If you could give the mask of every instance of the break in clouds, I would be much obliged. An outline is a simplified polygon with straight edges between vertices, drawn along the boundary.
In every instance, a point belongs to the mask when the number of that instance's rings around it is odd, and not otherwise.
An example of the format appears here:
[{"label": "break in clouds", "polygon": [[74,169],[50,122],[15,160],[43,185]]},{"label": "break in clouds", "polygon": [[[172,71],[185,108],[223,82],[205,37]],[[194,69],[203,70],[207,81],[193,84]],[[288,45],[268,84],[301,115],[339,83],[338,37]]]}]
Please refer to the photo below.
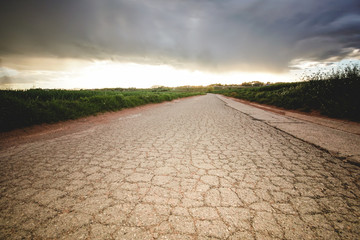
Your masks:
[{"label": "break in clouds", "polygon": [[291,61],[298,59],[315,61],[338,60],[348,57],[356,49],[360,49],[360,2],[356,0],[304,0],[300,1],[290,0],[278,0],[274,1],[262,0],[134,0],[63,0],[59,1],[39,0],[28,1],[12,0],[3,2],[0,11],[0,57],[14,56],[92,59],[108,59],[155,64],[166,64],[186,68],[195,68],[211,71],[246,70],[257,70],[277,72],[287,70]]}]

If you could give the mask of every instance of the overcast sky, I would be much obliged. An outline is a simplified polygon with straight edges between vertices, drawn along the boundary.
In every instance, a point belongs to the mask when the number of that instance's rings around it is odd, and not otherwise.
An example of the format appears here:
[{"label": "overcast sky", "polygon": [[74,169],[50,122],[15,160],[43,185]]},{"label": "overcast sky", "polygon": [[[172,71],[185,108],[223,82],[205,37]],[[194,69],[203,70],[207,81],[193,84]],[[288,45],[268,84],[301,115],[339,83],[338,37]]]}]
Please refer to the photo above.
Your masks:
[{"label": "overcast sky", "polygon": [[176,70],[218,75],[236,72],[279,74],[285,74],[298,63],[311,62],[335,62],[345,59],[360,59],[360,0],[175,0],[30,0],[9,0],[2,2],[0,9],[0,70],[1,84],[19,81],[32,82],[31,74],[35,74],[37,78],[43,77],[44,81],[51,81],[52,73],[66,74],[71,64],[73,70],[95,62],[127,64],[132,63],[138,66],[153,66],[155,71],[162,71],[155,66],[166,66]]}]

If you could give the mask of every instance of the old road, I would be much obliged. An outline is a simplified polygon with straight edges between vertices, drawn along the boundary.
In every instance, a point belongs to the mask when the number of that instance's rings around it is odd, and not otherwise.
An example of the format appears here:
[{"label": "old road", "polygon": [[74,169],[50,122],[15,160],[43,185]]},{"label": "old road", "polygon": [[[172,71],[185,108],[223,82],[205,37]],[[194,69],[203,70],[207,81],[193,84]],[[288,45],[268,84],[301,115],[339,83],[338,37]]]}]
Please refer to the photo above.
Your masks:
[{"label": "old road", "polygon": [[2,149],[0,153],[1,174],[0,189],[0,239],[360,239],[360,212],[359,167],[336,158],[325,151],[282,131],[226,105],[219,97],[210,94],[161,104],[116,118],[106,123],[94,125],[84,130],[54,138],[34,141]]}]

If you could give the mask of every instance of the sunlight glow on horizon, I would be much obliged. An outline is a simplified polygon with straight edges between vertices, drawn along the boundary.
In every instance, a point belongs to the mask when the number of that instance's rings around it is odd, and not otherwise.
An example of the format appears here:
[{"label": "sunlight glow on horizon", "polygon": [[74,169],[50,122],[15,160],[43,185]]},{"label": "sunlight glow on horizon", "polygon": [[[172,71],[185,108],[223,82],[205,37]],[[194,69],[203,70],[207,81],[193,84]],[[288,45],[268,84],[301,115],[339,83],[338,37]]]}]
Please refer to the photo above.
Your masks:
[{"label": "sunlight glow on horizon", "polygon": [[[3,67],[0,72],[8,76],[8,83],[4,85],[0,86],[3,89],[28,89],[32,88],[81,89],[110,88],[150,88],[156,86],[176,87],[179,86],[205,86],[213,84],[240,84],[255,81],[275,83],[276,82],[292,82],[301,80],[299,76],[306,69],[321,69],[315,66],[323,66],[323,64],[314,62],[301,62],[296,65],[294,65],[300,69],[281,74],[258,72],[242,72],[214,73],[196,70],[178,69],[169,65],[150,65],[134,63],[123,63],[106,60],[100,61],[88,61],[84,62],[74,61],[68,61],[67,67],[57,70],[52,67],[57,62],[52,62],[50,68],[46,70],[46,63],[43,64],[44,68],[40,70],[29,69],[25,70],[19,70]],[[349,63],[349,61],[341,61],[338,63]]]},{"label": "sunlight glow on horizon", "polygon": [[41,75],[49,75],[45,80],[37,80],[31,87],[29,84],[21,86],[20,84],[16,87],[25,89],[34,87],[39,88],[85,89],[104,88],[150,88],[154,86],[164,86],[168,87],[187,86],[206,86],[212,84],[240,84],[244,82],[258,81],[265,82],[275,82],[290,81],[291,76],[287,74],[282,75],[267,73],[239,72],[223,73],[212,73],[199,71],[195,71],[183,69],[177,69],[168,65],[148,65],[132,63],[120,63],[109,61],[95,61],[81,68],[71,69],[67,71],[32,71],[28,74]]},{"label": "sunlight glow on horizon", "polygon": [[188,85],[200,86],[200,85],[204,86],[217,83],[226,84],[240,84],[246,81],[256,81],[271,82],[280,81],[280,75],[264,73],[253,73],[237,72],[221,74],[211,73],[199,71],[198,70],[194,71],[175,68],[167,65],[147,65],[131,63],[117,63],[106,61],[98,61],[82,69],[78,72],[78,76],[74,78],[71,82],[76,82],[77,87],[85,86],[90,88],[107,87],[114,87],[118,86],[123,87],[148,88],[155,86],[163,86],[172,87]]},{"label": "sunlight glow on horizon", "polygon": [[[6,85],[3,81],[0,89],[28,89],[32,88],[63,89],[84,89],[107,88],[150,88],[156,86],[174,87],[181,86],[205,86],[213,84],[221,84],[225,85],[240,84],[244,82],[260,81],[266,83],[301,81],[303,76],[309,73],[326,69],[326,63],[305,61],[301,61],[296,64],[292,64],[296,69],[285,73],[253,72],[237,71],[221,73],[209,72],[197,70],[181,69],[176,68],[170,65],[154,65],[146,64],[117,62],[109,60],[85,61],[73,60],[59,60],[63,65],[57,69],[55,68],[57,61],[50,62],[45,59],[41,61],[37,59],[36,64],[26,69],[20,69],[3,66],[0,70],[0,77],[7,74]],[[333,68],[353,62],[359,65],[359,60],[353,59],[339,61],[331,64],[329,68]],[[38,69],[39,65],[44,67]]]}]

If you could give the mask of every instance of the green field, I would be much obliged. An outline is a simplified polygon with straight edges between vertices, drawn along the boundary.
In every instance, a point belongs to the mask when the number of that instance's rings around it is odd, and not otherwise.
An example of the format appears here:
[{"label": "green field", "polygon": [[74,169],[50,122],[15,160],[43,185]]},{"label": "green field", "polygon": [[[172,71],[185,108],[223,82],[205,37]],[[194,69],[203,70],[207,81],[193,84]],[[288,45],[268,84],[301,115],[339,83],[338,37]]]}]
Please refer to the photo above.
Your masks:
[{"label": "green field", "polygon": [[134,107],[150,103],[158,103],[184,97],[194,96],[195,95],[204,94],[204,90],[199,88],[190,88],[184,87],[172,90],[168,88],[146,89],[114,89],[92,90],[56,90],[32,89],[24,91],[18,90],[0,90],[0,131],[2,132],[42,123],[52,123],[65,120],[78,118],[108,111],[116,111],[121,109]]},{"label": "green field", "polygon": [[250,101],[281,107],[287,109],[292,109],[304,111],[304,112],[317,111],[324,115],[337,118],[349,119],[355,121],[360,121],[360,67],[353,66],[328,73],[318,73],[308,77],[304,81],[293,83],[281,83],[258,87],[215,87],[214,93],[220,94]]}]

